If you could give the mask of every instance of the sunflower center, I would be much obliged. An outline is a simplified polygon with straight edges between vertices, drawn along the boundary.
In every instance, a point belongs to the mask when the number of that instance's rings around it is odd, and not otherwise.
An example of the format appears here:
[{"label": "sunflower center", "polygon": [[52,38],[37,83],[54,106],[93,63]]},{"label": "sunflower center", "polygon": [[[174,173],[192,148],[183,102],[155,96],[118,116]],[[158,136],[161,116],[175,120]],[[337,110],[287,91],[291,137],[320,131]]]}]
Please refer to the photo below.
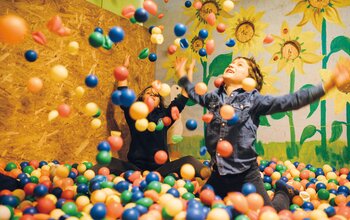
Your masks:
[{"label": "sunflower center", "polygon": [[239,42],[244,43],[248,42],[253,38],[255,33],[255,29],[254,24],[249,21],[245,21],[241,23],[236,27],[236,31],[235,34],[236,38]]},{"label": "sunflower center", "polygon": [[214,0],[211,0],[204,2],[200,10],[197,11],[197,16],[200,21],[206,23],[206,20],[207,16],[211,13],[215,13],[213,14],[218,15],[219,9],[219,4]]},{"label": "sunflower center", "polygon": [[202,39],[197,36],[195,36],[191,41],[191,50],[196,53],[198,53],[199,50],[204,47],[204,43],[203,39]]},{"label": "sunflower center", "polygon": [[283,58],[285,58],[289,60],[293,60],[299,57],[301,50],[301,48],[299,42],[295,41],[288,41],[282,46],[281,50]]},{"label": "sunflower center", "polygon": [[322,9],[326,7],[330,2],[330,0],[309,0],[309,4],[313,7],[315,8]]}]

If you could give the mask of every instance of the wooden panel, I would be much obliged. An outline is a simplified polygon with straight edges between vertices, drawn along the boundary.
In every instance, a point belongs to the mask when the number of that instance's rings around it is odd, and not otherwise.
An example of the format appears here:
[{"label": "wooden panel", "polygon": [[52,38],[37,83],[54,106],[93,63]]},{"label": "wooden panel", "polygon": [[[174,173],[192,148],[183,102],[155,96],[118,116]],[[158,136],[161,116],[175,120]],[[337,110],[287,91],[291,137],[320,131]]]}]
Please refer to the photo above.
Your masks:
[{"label": "wooden panel", "polygon": [[[121,65],[126,54],[131,54],[131,63],[129,68],[131,87],[137,93],[154,79],[154,65],[147,60],[137,60],[139,52],[145,47],[149,47],[154,52],[156,47],[150,43],[150,36],[146,28],[139,25],[133,25],[128,20],[111,13],[84,0],[48,0],[44,1],[22,0],[20,1],[0,1],[0,15],[11,13],[21,16],[28,22],[30,31],[24,42],[18,45],[12,46],[0,44],[0,152],[1,160],[7,161],[40,160],[50,160],[57,159],[64,162],[80,162],[86,160],[94,162],[97,151],[95,146],[109,135],[106,127],[106,109],[114,84],[113,70],[117,65]],[[88,38],[96,26],[102,27],[106,34],[111,26],[121,26],[125,32],[125,39],[116,45],[108,52],[93,48],[88,43]],[[72,29],[72,34],[67,37],[61,37],[49,32],[46,26],[47,21],[54,15],[60,15],[65,26]],[[101,128],[95,130],[90,127],[91,117],[86,116],[82,111],[87,102],[95,102],[100,106],[102,113],[100,117],[102,124]],[[56,64],[65,65],[69,72],[69,77],[62,83],[58,83],[51,80],[49,76],[49,69]],[[48,113],[63,103],[69,104],[73,110],[69,118],[58,118],[51,122],[47,121]],[[130,140],[128,130],[121,111],[117,107],[116,118],[125,143],[120,155],[124,159]],[[26,87],[28,79],[35,76],[43,79],[44,87],[40,94],[31,94]],[[85,87],[84,80],[91,71],[98,76],[99,82],[98,86],[93,89]],[[48,42],[44,47],[34,42],[30,33],[35,31],[41,31],[46,35]],[[25,50],[33,49],[37,51],[39,57],[37,61],[32,63],[27,62],[23,55]],[[73,40],[80,43],[80,52],[75,57],[67,52],[67,45]],[[74,93],[76,86],[84,86],[86,93],[82,98],[78,98]]]}]

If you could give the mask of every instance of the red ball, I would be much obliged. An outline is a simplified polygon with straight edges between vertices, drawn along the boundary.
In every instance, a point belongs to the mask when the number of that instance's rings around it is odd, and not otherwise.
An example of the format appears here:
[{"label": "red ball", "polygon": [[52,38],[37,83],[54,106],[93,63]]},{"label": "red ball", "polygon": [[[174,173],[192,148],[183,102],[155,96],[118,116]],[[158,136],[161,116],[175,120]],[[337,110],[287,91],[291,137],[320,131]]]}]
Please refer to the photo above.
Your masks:
[{"label": "red ball", "polygon": [[61,195],[61,198],[68,200],[73,200],[74,196],[75,196],[75,194],[73,190],[64,190]]},{"label": "red ball", "polygon": [[224,141],[219,141],[217,145],[217,152],[221,155],[219,156],[226,157],[230,157],[232,155],[233,151],[233,147],[230,142],[223,140]]},{"label": "red ball", "polygon": [[54,202],[51,199],[43,197],[43,198],[38,199],[37,201],[37,205],[36,207],[40,214],[41,213],[48,214],[57,207],[55,206]]},{"label": "red ball", "polygon": [[123,145],[123,139],[121,137],[117,136],[111,136],[107,138],[107,140],[109,143],[111,147],[111,150],[114,151],[119,151]]},{"label": "red ball", "polygon": [[33,183],[28,183],[24,186],[23,190],[24,190],[26,195],[33,195],[34,188],[35,188],[37,184]]},{"label": "red ball", "polygon": [[163,118],[162,119],[164,126],[169,126],[170,125],[172,121],[170,117],[166,116]]},{"label": "red ball", "polygon": [[129,73],[127,68],[124,66],[119,66],[114,69],[114,73],[115,79],[121,81],[127,79]]},{"label": "red ball", "polygon": [[29,162],[29,166],[30,165],[36,169],[39,167],[39,161],[37,160],[32,160]]},{"label": "red ball", "polygon": [[59,105],[57,110],[58,112],[61,117],[68,117],[70,115],[71,111],[70,106],[66,104],[63,104]]},{"label": "red ball", "polygon": [[175,45],[170,45],[168,48],[168,54],[171,55],[175,53],[177,49],[177,46]]},{"label": "red ball", "polygon": [[264,173],[268,176],[271,176],[274,171],[273,168],[269,167],[267,167],[264,169]]},{"label": "red ball", "polygon": [[225,32],[226,28],[226,25],[223,23],[219,23],[216,28],[219,33],[221,33]]},{"label": "red ball", "polygon": [[215,78],[214,84],[216,88],[219,88],[223,83],[223,79],[224,78],[220,77],[216,79]]},{"label": "red ball", "polygon": [[162,150],[160,150],[156,152],[154,156],[154,159],[157,164],[163,164],[167,162],[168,158],[168,156],[166,152]]},{"label": "red ball", "polygon": [[203,202],[205,204],[210,206],[215,199],[215,194],[212,190],[208,189],[204,189],[200,194],[200,198],[201,202]]}]

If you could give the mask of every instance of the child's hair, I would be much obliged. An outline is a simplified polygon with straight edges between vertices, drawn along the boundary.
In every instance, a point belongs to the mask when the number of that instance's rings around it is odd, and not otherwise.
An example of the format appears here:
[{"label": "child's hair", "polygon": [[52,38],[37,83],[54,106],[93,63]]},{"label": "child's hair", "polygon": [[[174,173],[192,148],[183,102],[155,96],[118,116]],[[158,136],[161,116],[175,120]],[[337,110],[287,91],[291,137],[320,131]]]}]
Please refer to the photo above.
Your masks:
[{"label": "child's hair", "polygon": [[249,77],[253,78],[256,82],[257,84],[256,88],[259,92],[262,88],[263,84],[263,75],[261,73],[259,65],[258,65],[253,57],[247,58],[249,57],[236,57],[234,60],[241,58],[242,59],[246,60],[246,61],[250,68],[249,69]]},{"label": "child's hair", "polygon": [[[152,88],[152,86],[148,86],[140,92],[137,98],[137,101],[143,101],[143,97],[148,89]],[[158,96],[160,100],[159,104],[159,108],[164,109],[165,107],[164,100],[162,96],[158,95]]]}]

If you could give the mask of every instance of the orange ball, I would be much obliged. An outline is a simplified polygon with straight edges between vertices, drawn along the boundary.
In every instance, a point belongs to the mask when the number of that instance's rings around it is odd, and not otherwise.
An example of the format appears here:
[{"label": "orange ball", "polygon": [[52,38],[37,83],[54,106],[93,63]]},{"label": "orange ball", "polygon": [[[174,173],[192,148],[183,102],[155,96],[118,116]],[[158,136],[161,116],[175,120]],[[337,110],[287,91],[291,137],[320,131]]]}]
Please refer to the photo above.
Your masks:
[{"label": "orange ball", "polygon": [[155,162],[158,164],[163,164],[167,162],[168,158],[168,157],[167,153],[163,150],[160,150],[156,152],[154,156]]},{"label": "orange ball", "polygon": [[119,219],[121,216],[124,210],[123,205],[122,207],[121,203],[117,202],[111,202],[106,206],[107,212],[106,216],[111,218],[114,219]]},{"label": "orange ball", "polygon": [[229,193],[228,196],[236,210],[242,213],[247,213],[249,209],[248,205],[248,201],[247,200],[242,193],[238,192],[231,192],[233,193]]},{"label": "orange ball", "polygon": [[228,120],[232,119],[234,116],[234,112],[235,112],[233,107],[230,105],[224,104],[226,105],[223,105],[220,109],[220,114],[223,119]]},{"label": "orange ball", "polygon": [[292,203],[297,205],[301,207],[301,206],[303,203],[304,202],[302,198],[298,195],[299,196],[294,196],[292,200]]},{"label": "orange ball", "polygon": [[264,169],[264,173],[269,176],[271,176],[274,171],[273,168],[269,167],[267,167]]},{"label": "orange ball", "polygon": [[26,21],[22,18],[18,16],[14,15],[5,15],[0,17],[0,42],[10,44],[14,44],[21,43],[24,39],[28,29]]},{"label": "orange ball", "polygon": [[53,210],[56,208],[55,204],[51,199],[43,197],[43,198],[38,199],[37,202],[37,207],[36,205],[37,210],[41,213],[48,214]]},{"label": "orange ball", "polygon": [[217,145],[217,152],[221,155],[219,156],[226,157],[230,157],[232,154],[234,149],[233,148],[233,147],[230,142],[223,140],[224,141],[219,141]]},{"label": "orange ball", "polygon": [[249,209],[256,211],[260,209],[264,206],[264,201],[261,195],[257,193],[250,193],[246,198],[247,200]]},{"label": "orange ball", "polygon": [[122,148],[123,144],[123,139],[121,137],[117,136],[111,136],[107,138],[108,143],[110,144],[112,152],[113,151],[118,151]]},{"label": "orange ball", "polygon": [[293,220],[302,220],[306,218],[308,218],[308,213],[306,211],[302,210],[296,210],[293,214]]},{"label": "orange ball", "polygon": [[43,87],[43,83],[41,79],[37,77],[34,77],[30,78],[27,84],[27,88],[30,92],[34,93],[38,93],[42,88]]},{"label": "orange ball", "polygon": [[340,194],[336,196],[335,199],[335,203],[339,206],[342,204],[346,203],[346,197],[344,195]]},{"label": "orange ball", "polygon": [[300,172],[300,178],[304,180],[304,179],[308,179],[309,177],[309,175],[310,171],[308,170],[304,170]]},{"label": "orange ball", "polygon": [[215,198],[215,194],[212,190],[206,189],[204,189],[200,194],[200,198],[201,202],[203,202],[205,204],[210,206],[214,200]]},{"label": "orange ball", "polygon": [[105,167],[101,167],[98,171],[98,174],[101,175],[106,176],[110,174],[110,172],[109,168]]},{"label": "orange ball", "polygon": [[195,87],[195,92],[199,95],[204,95],[207,91],[207,86],[204,82],[200,82],[196,84]]}]

